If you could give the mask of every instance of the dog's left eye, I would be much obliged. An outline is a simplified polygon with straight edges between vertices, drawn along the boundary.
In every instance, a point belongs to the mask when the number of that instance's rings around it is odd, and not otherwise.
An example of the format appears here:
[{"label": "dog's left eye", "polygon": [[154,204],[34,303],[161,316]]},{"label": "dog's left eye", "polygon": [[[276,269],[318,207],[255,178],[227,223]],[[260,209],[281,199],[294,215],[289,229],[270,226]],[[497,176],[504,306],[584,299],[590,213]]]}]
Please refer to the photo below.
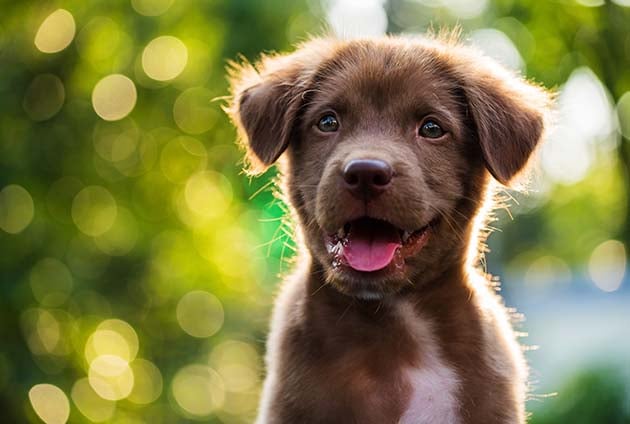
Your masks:
[{"label": "dog's left eye", "polygon": [[323,132],[333,132],[337,131],[339,127],[339,123],[336,117],[331,114],[327,114],[322,117],[319,121],[317,125],[318,129]]},{"label": "dog's left eye", "polygon": [[423,123],[420,127],[418,132],[420,136],[433,139],[439,138],[444,135],[444,132],[438,123],[433,120],[428,120]]}]

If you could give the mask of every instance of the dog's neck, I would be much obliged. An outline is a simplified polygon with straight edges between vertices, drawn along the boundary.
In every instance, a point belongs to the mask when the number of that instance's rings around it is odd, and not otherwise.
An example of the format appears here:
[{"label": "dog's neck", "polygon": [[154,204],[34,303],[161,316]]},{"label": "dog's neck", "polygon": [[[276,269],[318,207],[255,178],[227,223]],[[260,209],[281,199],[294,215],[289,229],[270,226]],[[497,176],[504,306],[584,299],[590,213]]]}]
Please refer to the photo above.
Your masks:
[{"label": "dog's neck", "polygon": [[463,255],[448,261],[443,266],[423,275],[418,275],[410,281],[409,285],[399,292],[382,294],[369,291],[359,292],[350,295],[341,292],[326,280],[323,266],[309,255],[308,266],[302,271],[307,273],[307,293],[312,295],[321,292],[326,293],[326,297],[345,303],[349,300],[364,303],[377,303],[388,302],[388,303],[420,298],[432,292],[451,289],[455,285],[465,285],[466,275],[475,271],[466,265],[466,259]]}]

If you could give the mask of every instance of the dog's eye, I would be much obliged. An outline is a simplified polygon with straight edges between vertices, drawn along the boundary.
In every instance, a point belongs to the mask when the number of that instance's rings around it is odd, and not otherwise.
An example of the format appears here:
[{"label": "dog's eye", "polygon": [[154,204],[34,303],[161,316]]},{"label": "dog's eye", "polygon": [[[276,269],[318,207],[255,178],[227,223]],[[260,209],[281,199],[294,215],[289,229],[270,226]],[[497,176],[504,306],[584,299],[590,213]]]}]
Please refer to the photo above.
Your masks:
[{"label": "dog's eye", "polygon": [[332,114],[327,114],[322,117],[319,121],[317,125],[318,129],[323,132],[333,132],[337,131],[339,127],[339,123],[336,117]]},{"label": "dog's eye", "polygon": [[419,135],[423,137],[428,138],[434,139],[439,138],[444,135],[443,129],[436,122],[432,120],[428,120],[421,125],[419,129]]}]

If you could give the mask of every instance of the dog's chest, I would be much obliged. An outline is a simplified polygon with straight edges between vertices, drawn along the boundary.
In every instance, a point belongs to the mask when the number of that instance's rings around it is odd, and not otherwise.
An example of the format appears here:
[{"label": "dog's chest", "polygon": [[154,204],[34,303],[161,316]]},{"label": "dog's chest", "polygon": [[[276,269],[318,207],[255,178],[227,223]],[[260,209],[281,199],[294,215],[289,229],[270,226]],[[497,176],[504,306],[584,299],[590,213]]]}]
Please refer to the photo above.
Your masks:
[{"label": "dog's chest", "polygon": [[459,379],[454,369],[448,365],[444,359],[439,346],[428,322],[424,321],[415,312],[410,304],[402,304],[398,309],[399,314],[408,330],[418,345],[419,356],[418,367],[406,367],[402,372],[403,381],[411,388],[411,393],[403,414],[398,424],[456,424],[460,422],[458,415],[459,403],[458,399]]},{"label": "dog's chest", "polygon": [[413,389],[404,413],[398,424],[455,424],[459,422],[457,414],[458,404],[457,395],[458,381],[457,377],[452,369],[442,364],[434,364],[430,366],[425,366],[421,368],[409,369],[404,374],[404,378]]}]

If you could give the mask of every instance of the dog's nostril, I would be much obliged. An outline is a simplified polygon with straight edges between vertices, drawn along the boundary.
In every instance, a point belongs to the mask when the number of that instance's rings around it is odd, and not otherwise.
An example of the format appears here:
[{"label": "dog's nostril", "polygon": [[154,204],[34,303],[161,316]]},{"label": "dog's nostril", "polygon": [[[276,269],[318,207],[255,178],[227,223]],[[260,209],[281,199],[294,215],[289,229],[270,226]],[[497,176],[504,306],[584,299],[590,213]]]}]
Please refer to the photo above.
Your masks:
[{"label": "dog's nostril", "polygon": [[393,171],[390,165],[385,161],[373,159],[360,159],[353,160],[346,164],[343,170],[343,178],[348,189],[355,195],[365,198],[374,197],[382,192],[391,181],[393,175]]},{"label": "dog's nostril", "polygon": [[357,185],[359,182],[359,178],[357,174],[355,173],[344,173],[344,179],[347,184],[352,185]]},{"label": "dog's nostril", "polygon": [[373,179],[373,183],[376,185],[386,185],[390,182],[391,178],[391,174],[383,173],[378,173],[374,175]]}]

